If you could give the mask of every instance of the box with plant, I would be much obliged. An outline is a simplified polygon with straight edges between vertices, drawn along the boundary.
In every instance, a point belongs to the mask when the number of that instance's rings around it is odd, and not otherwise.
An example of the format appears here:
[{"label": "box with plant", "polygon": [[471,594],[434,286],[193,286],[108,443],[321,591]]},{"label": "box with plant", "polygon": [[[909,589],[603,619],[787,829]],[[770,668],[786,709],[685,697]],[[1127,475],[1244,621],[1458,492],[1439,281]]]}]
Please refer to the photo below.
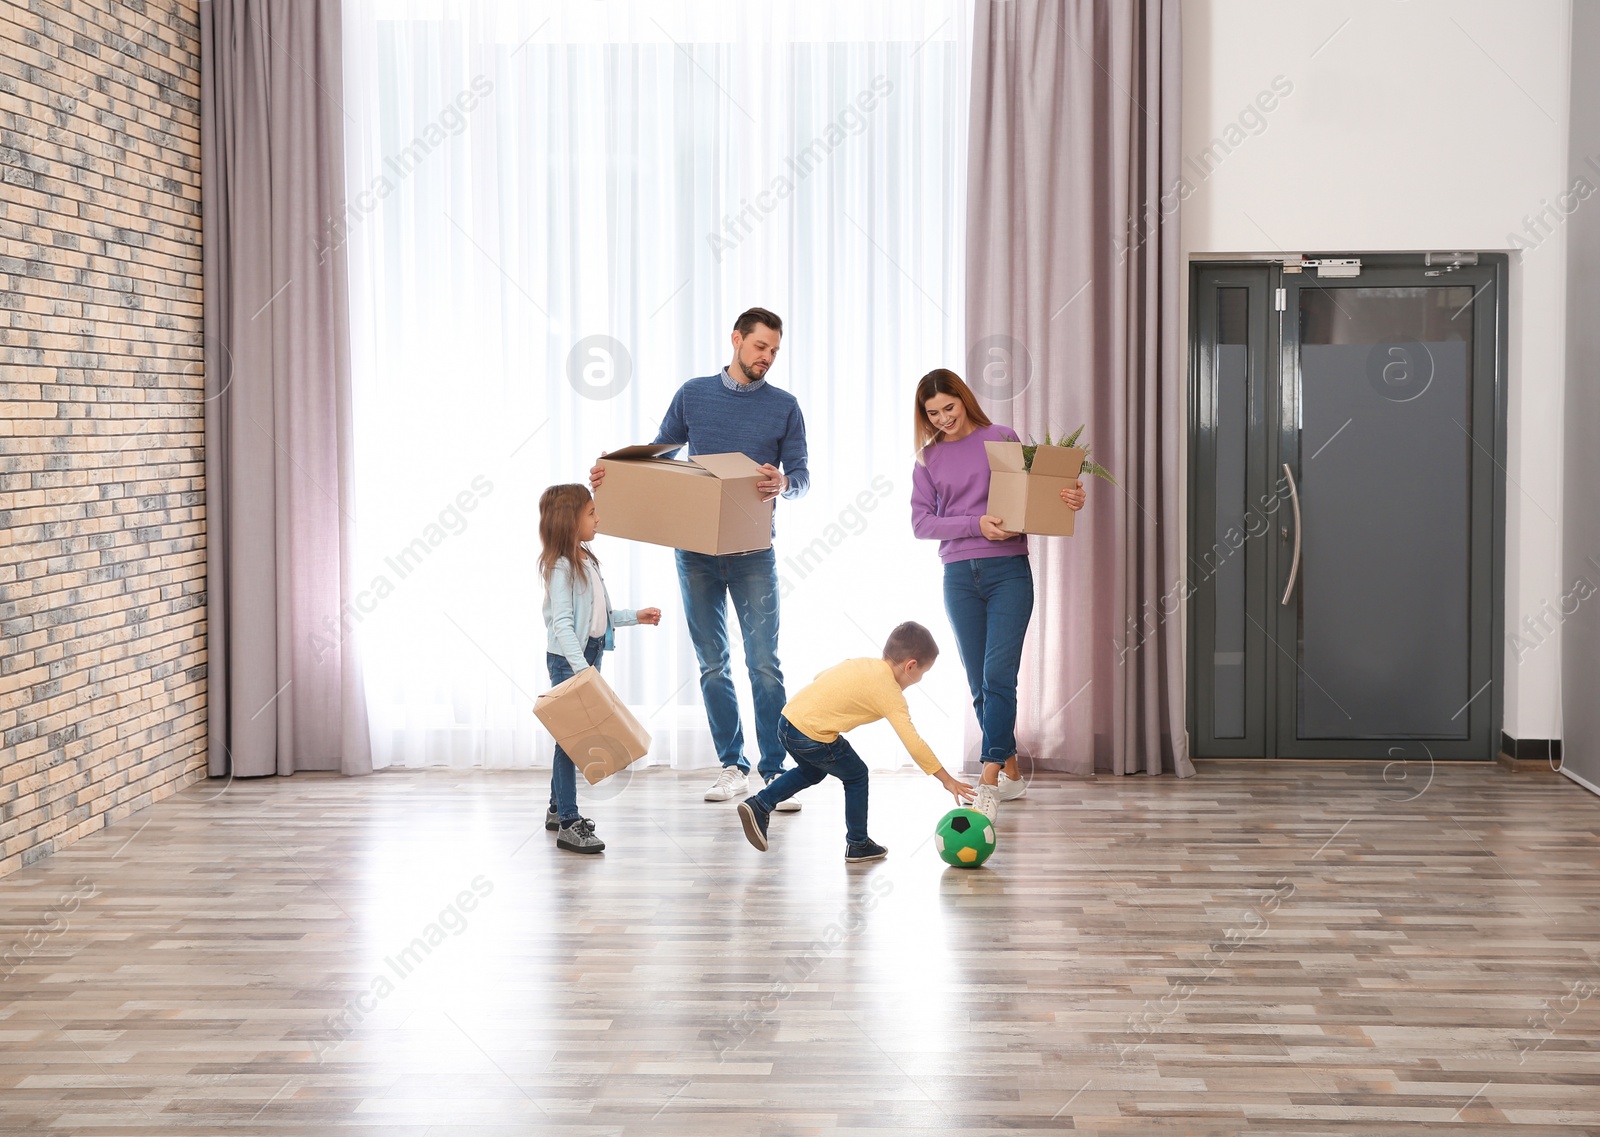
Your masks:
[{"label": "box with plant", "polygon": [[1047,429],[1044,443],[1000,441],[984,443],[991,472],[987,513],[1001,519],[1001,527],[1010,532],[1054,536],[1073,536],[1075,529],[1075,513],[1061,498],[1085,472],[1116,484],[1114,476],[1105,467],[1088,460],[1088,448],[1078,444],[1084,429],[1083,425],[1057,443]]},{"label": "box with plant", "polygon": [[[1084,456],[1081,472],[1101,478],[1113,484],[1118,483],[1109,470],[1088,458],[1092,448],[1086,445],[1079,445],[1079,439],[1085,428],[1085,423],[1060,442],[1053,442],[1047,425],[1043,446],[1058,446],[1065,449],[1080,449]],[[1030,434],[1029,442],[1022,445],[1023,465],[1024,472],[1030,472],[1036,452],[1041,444],[1034,441]]]}]

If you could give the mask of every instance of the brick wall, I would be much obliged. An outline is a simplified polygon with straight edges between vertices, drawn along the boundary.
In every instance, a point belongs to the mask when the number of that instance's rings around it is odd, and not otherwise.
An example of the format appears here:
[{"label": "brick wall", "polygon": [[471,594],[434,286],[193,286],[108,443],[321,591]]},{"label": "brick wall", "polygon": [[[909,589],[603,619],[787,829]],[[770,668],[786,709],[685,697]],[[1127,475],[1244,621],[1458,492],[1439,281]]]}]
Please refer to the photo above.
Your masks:
[{"label": "brick wall", "polygon": [[0,533],[0,876],[111,824],[203,776],[206,690],[203,461],[198,0],[0,0]]}]

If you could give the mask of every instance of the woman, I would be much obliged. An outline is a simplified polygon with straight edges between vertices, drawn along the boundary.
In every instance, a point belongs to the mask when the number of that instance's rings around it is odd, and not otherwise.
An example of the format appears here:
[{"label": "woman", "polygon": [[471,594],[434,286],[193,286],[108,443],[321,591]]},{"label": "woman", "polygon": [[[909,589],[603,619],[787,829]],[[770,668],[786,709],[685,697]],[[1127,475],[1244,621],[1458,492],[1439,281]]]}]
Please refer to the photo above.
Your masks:
[{"label": "woman", "polygon": [[[917,386],[914,436],[918,457],[913,472],[912,519],[916,537],[939,540],[947,609],[982,733],[982,776],[975,807],[993,817],[997,802],[1022,797],[1027,789],[1017,766],[1015,732],[1018,675],[1024,638],[1033,607],[1034,593],[1026,536],[1002,529],[1001,518],[986,513],[990,476],[985,441],[1020,441],[1012,429],[992,424],[963,380],[950,370],[937,369],[924,376]],[[1059,494],[1072,510],[1080,510],[1086,502],[1081,480]]]}]

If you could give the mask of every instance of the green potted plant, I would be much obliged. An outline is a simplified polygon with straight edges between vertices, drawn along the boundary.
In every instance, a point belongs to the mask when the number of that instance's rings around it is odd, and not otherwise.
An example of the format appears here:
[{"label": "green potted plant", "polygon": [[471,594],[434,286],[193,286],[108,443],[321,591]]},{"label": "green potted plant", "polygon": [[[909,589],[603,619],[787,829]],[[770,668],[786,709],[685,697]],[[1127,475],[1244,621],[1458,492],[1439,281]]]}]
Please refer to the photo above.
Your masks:
[{"label": "green potted plant", "polygon": [[[1114,484],[1118,484],[1111,472],[1103,466],[1089,459],[1090,447],[1086,445],[1079,446],[1079,440],[1086,424],[1078,426],[1066,439],[1053,443],[1048,426],[1043,445],[1070,448],[1076,447],[1082,450],[1085,456],[1082,468],[1083,473],[1095,476]],[[1033,460],[1040,444],[1034,441],[1030,434],[1029,442],[1022,446],[1024,472],[1031,471]]]}]

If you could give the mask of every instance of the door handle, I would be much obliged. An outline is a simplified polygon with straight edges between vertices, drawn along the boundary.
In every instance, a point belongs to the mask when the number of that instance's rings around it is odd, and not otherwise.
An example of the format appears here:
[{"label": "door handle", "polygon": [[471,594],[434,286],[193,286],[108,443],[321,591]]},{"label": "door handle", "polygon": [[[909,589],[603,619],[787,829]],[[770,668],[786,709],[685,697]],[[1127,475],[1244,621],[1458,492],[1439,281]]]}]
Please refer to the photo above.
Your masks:
[{"label": "door handle", "polygon": [[1298,499],[1297,489],[1290,466],[1284,462],[1283,469],[1289,484],[1295,527],[1295,540],[1290,574],[1281,603],[1284,606],[1288,605],[1297,577],[1301,554],[1302,540],[1302,528],[1300,507]]}]

